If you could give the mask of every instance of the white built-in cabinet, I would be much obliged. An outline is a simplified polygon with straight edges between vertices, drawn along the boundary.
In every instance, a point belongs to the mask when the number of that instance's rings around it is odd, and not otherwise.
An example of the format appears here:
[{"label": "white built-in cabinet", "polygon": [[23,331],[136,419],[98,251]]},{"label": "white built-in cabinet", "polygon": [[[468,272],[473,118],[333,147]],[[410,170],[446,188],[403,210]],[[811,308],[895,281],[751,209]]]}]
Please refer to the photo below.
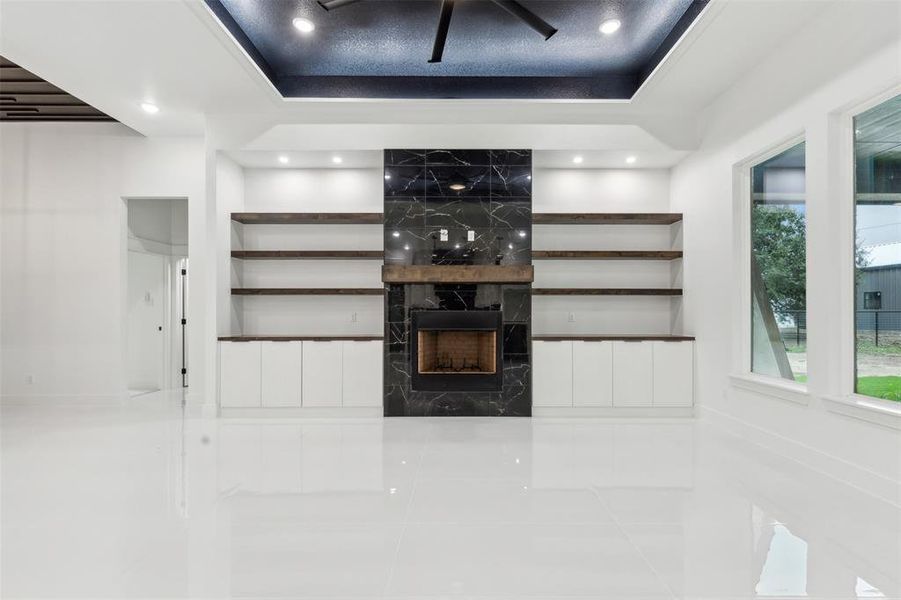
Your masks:
[{"label": "white built-in cabinet", "polygon": [[561,341],[533,341],[533,403],[535,407],[617,408],[662,407],[691,407],[693,403],[693,341],[599,341],[561,340]]},{"label": "white built-in cabinet", "polygon": [[653,406],[653,342],[636,342],[614,341],[613,346],[613,369],[614,373],[613,388],[614,406],[621,407]]},{"label": "white built-in cabinet", "polygon": [[608,407],[613,405],[613,381],[612,342],[594,342],[575,340],[572,344],[573,365],[572,370],[572,387],[573,391],[572,406],[595,406]]},{"label": "white built-in cabinet", "polygon": [[301,407],[301,388],[303,361],[303,349],[301,343],[264,341],[259,343],[261,348],[261,406],[266,407]]},{"label": "white built-in cabinet", "polygon": [[220,407],[224,409],[245,408],[378,408],[382,406],[382,342],[373,340],[357,341],[347,340],[305,341],[263,341],[219,342],[219,393]]},{"label": "white built-in cabinet", "polygon": [[261,345],[256,341],[246,343],[220,343],[220,405],[230,407],[259,407],[261,403]]},{"label": "white built-in cabinet", "polygon": [[690,375],[693,371],[693,344],[689,342],[666,342],[654,341],[653,346],[653,353],[654,365],[653,372],[654,406],[683,406],[690,405],[693,394],[693,379]]},{"label": "white built-in cabinet", "polygon": [[342,370],[343,374],[342,387],[342,406],[351,407],[381,407],[383,403],[382,398],[383,348],[381,342],[367,341],[363,342],[343,342]]},{"label": "white built-in cabinet", "polygon": [[540,397],[542,406],[572,406],[573,379],[572,374],[572,342],[534,342],[532,366],[533,376],[533,402]]},{"label": "white built-in cabinet", "polygon": [[336,407],[341,405],[342,361],[342,342],[336,341],[304,341],[303,346],[303,356],[304,362],[302,387],[303,393],[303,407]]}]

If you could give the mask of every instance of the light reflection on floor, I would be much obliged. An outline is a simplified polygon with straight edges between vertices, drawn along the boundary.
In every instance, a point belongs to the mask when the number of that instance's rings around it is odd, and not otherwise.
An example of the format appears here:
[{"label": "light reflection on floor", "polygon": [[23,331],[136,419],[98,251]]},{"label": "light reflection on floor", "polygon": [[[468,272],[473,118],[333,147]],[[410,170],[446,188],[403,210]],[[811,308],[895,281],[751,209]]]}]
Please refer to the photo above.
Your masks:
[{"label": "light reflection on floor", "polygon": [[219,420],[203,417],[196,406],[182,411],[180,395],[156,392],[116,403],[3,404],[2,415],[2,597],[380,597],[710,599],[899,597],[899,509],[712,428],[692,421],[630,422],[505,419],[404,419],[306,422],[286,420]]}]

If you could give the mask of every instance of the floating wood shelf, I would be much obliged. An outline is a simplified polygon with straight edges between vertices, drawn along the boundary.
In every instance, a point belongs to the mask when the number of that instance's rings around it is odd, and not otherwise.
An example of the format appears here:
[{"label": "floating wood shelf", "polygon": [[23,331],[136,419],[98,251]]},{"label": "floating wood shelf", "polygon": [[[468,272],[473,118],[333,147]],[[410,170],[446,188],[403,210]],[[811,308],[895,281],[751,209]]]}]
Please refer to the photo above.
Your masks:
[{"label": "floating wood shelf", "polygon": [[667,261],[682,258],[683,251],[597,251],[593,250],[587,251],[565,250],[532,250],[532,260],[646,260]]},{"label": "floating wood shelf", "polygon": [[623,296],[682,296],[682,289],[678,288],[532,288],[532,295],[552,295],[556,296],[571,295]]},{"label": "floating wood shelf", "polygon": [[272,296],[295,295],[314,295],[318,296],[327,295],[384,295],[384,288],[232,288],[231,292],[235,295],[242,295],[261,296],[265,295]]},{"label": "floating wood shelf", "polygon": [[660,341],[669,342],[692,341],[696,339],[692,336],[666,334],[550,334],[548,335],[536,335],[532,337],[532,341]]},{"label": "floating wood shelf", "polygon": [[231,213],[231,220],[246,224],[383,224],[383,213],[289,213],[261,212]]},{"label": "floating wood shelf", "polygon": [[222,336],[217,339],[220,341],[239,342],[260,341],[273,341],[277,342],[288,341],[381,341],[385,338],[381,336],[331,336],[321,335],[313,336],[265,335],[239,335],[235,336]]},{"label": "floating wood shelf", "polygon": [[535,213],[533,217],[533,224],[595,224],[618,225],[670,225],[682,221],[683,217],[682,213]]},{"label": "floating wood shelf", "polygon": [[382,270],[382,282],[395,284],[408,283],[531,283],[534,278],[534,268],[530,265],[513,265],[509,266],[489,265],[383,265]]},{"label": "floating wood shelf", "polygon": [[231,251],[232,258],[251,260],[293,260],[316,259],[349,259],[382,260],[384,256],[384,252],[380,250],[304,250],[249,250],[239,251]]}]

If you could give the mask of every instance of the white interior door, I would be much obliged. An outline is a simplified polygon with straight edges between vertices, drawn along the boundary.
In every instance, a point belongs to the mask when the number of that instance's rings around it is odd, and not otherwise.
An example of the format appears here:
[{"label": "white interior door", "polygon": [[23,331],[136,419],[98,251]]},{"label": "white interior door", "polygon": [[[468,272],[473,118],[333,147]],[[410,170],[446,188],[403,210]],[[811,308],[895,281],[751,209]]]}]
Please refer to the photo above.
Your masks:
[{"label": "white interior door", "polygon": [[165,340],[166,314],[169,302],[167,280],[167,257],[160,255],[128,251],[128,336],[127,341],[128,389],[133,390],[159,390],[165,386]]}]

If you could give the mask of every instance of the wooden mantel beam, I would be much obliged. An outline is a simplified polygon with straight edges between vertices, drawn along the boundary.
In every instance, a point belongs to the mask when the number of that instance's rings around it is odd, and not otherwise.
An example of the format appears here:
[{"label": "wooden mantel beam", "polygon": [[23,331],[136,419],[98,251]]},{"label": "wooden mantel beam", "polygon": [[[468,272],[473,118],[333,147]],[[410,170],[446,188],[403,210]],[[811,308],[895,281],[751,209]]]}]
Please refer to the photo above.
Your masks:
[{"label": "wooden mantel beam", "polygon": [[383,265],[382,270],[382,282],[392,284],[417,283],[531,283],[534,278],[534,271],[532,265],[513,265],[509,266],[495,265]]}]

